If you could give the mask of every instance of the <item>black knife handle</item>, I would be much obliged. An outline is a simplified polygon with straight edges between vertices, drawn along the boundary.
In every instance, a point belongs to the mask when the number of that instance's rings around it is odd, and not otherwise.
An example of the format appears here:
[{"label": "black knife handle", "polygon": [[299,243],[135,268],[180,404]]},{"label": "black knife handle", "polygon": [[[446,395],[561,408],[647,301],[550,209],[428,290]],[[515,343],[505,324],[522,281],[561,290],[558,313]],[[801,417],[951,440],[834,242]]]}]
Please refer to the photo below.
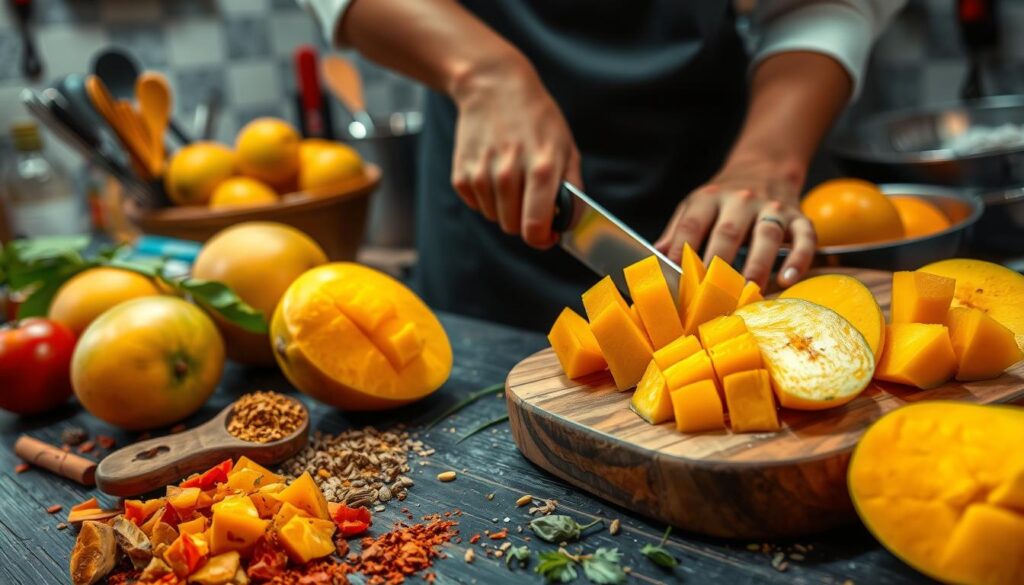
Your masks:
[{"label": "black knife handle", "polygon": [[563,182],[560,186],[555,201],[555,211],[552,223],[552,230],[559,233],[564,232],[570,228],[573,217],[574,199],[573,195],[566,186],[567,184]]}]

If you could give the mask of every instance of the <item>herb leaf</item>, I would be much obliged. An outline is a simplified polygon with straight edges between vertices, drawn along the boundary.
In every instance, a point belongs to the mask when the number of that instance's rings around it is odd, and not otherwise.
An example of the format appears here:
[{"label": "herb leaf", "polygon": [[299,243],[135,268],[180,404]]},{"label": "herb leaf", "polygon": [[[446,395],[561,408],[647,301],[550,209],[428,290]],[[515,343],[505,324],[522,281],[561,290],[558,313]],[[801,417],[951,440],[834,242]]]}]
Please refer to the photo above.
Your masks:
[{"label": "herb leaf", "polygon": [[472,393],[457,403],[453,405],[427,424],[425,428],[428,430],[432,428],[449,416],[459,411],[469,405],[486,396],[492,395],[505,389],[504,383],[498,383],[476,391]]},{"label": "herb leaf", "polygon": [[520,567],[523,568],[529,563],[532,553],[526,544],[521,546],[509,548],[506,552],[506,557],[505,561],[506,565],[509,569],[513,569],[513,561],[517,561]]},{"label": "herb leaf", "polygon": [[582,563],[584,573],[588,580],[599,585],[620,584],[625,581],[626,575],[620,564],[621,556],[617,548],[610,549],[598,548],[591,556],[583,558]]},{"label": "herb leaf", "polygon": [[172,281],[173,285],[189,294],[197,303],[206,308],[213,310],[232,323],[250,332],[259,334],[268,332],[267,322],[262,313],[247,304],[228,286],[219,282],[187,278]]},{"label": "herb leaf", "polygon": [[641,548],[640,552],[650,560],[657,565],[664,568],[671,569],[678,565],[678,561],[664,546],[667,540],[671,530],[671,525],[666,530],[661,541],[658,545],[646,544]]},{"label": "herb leaf", "polygon": [[583,531],[603,521],[599,519],[582,526],[571,517],[566,515],[549,515],[536,518],[530,522],[529,527],[540,539],[553,543],[574,541],[579,539]]},{"label": "herb leaf", "polygon": [[577,579],[576,563],[571,558],[561,551],[545,551],[538,554],[539,562],[535,569],[536,572],[544,577],[547,582],[552,583],[567,583]]},{"label": "herb leaf", "polygon": [[462,436],[456,441],[456,445],[460,443],[472,436],[490,427],[500,424],[509,420],[509,415],[505,414],[480,424],[472,429]]}]

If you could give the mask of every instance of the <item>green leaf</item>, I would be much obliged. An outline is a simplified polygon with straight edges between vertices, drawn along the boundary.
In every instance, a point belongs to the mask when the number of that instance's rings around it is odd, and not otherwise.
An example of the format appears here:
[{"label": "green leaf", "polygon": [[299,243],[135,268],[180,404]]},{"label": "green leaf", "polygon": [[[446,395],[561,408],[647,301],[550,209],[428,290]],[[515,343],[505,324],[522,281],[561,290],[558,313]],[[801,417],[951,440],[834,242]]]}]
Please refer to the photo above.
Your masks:
[{"label": "green leaf", "polygon": [[505,414],[480,424],[465,434],[456,441],[456,445],[460,443],[472,436],[490,427],[500,424],[509,420],[509,415]]},{"label": "green leaf", "polygon": [[671,569],[678,565],[678,561],[668,550],[661,546],[648,543],[641,548],[640,552],[658,566]]},{"label": "green leaf", "polygon": [[432,428],[449,416],[459,411],[469,405],[486,396],[492,395],[505,389],[504,383],[498,383],[479,390],[472,393],[449,408],[429,423],[424,427],[428,430]]},{"label": "green leaf", "polygon": [[599,519],[582,526],[571,517],[566,515],[549,515],[536,518],[530,522],[529,527],[540,539],[553,543],[574,541],[580,538],[583,531],[603,521]]},{"label": "green leaf", "polygon": [[44,283],[34,291],[18,306],[17,313],[18,320],[32,317],[43,317],[47,316],[52,301],[57,292],[64,283],[64,279],[55,279]]},{"label": "green leaf", "polygon": [[526,544],[521,546],[509,548],[506,552],[506,565],[509,569],[513,569],[513,561],[517,561],[521,569],[529,563],[532,553]]},{"label": "green leaf", "polygon": [[567,583],[577,579],[576,563],[562,551],[546,551],[539,553],[538,557],[539,561],[535,571],[544,577],[547,582],[552,583]]},{"label": "green leaf", "polygon": [[187,293],[201,305],[216,312],[226,320],[250,332],[260,334],[268,332],[268,326],[263,314],[242,301],[231,288],[220,282],[187,278],[179,280],[170,281],[173,285]]},{"label": "green leaf", "polygon": [[618,584],[624,583],[627,577],[620,564],[621,556],[617,549],[598,548],[590,557],[583,558],[582,563],[584,573],[588,580],[599,585]]},{"label": "green leaf", "polygon": [[66,256],[70,254],[80,255],[88,246],[90,242],[90,237],[86,235],[76,236],[56,236],[17,240],[11,242],[8,246],[22,262],[30,263],[45,259]]}]

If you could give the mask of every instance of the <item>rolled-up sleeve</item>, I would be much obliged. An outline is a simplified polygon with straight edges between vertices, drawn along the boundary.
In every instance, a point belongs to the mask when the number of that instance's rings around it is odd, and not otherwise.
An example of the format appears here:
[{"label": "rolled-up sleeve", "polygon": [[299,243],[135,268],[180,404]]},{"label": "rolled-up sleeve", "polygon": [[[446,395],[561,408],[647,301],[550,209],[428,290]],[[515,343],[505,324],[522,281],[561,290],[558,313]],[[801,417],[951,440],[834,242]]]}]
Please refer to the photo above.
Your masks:
[{"label": "rolled-up sleeve", "polygon": [[752,63],[752,69],[767,57],[788,51],[805,51],[821,53],[830,56],[846,69],[853,83],[852,99],[859,94],[872,44],[904,4],[904,0],[761,0],[754,14],[754,24],[760,36]]},{"label": "rolled-up sleeve", "polygon": [[297,0],[298,4],[311,14],[326,40],[331,46],[339,47],[344,44],[339,34],[339,26],[352,0]]}]

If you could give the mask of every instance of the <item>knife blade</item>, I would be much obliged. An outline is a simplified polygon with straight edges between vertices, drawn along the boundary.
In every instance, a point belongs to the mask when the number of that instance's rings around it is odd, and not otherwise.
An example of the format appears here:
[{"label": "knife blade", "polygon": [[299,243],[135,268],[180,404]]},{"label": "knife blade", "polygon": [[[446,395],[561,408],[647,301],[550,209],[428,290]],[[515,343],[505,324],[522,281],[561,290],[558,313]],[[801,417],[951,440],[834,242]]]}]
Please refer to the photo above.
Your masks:
[{"label": "knife blade", "polygon": [[623,270],[628,266],[652,255],[657,257],[674,299],[678,297],[678,290],[681,268],[656,249],[645,239],[583,192],[567,182],[563,182],[556,198],[556,209],[552,229],[560,233],[559,245],[565,250],[599,275],[610,276],[623,295],[629,294]]}]

